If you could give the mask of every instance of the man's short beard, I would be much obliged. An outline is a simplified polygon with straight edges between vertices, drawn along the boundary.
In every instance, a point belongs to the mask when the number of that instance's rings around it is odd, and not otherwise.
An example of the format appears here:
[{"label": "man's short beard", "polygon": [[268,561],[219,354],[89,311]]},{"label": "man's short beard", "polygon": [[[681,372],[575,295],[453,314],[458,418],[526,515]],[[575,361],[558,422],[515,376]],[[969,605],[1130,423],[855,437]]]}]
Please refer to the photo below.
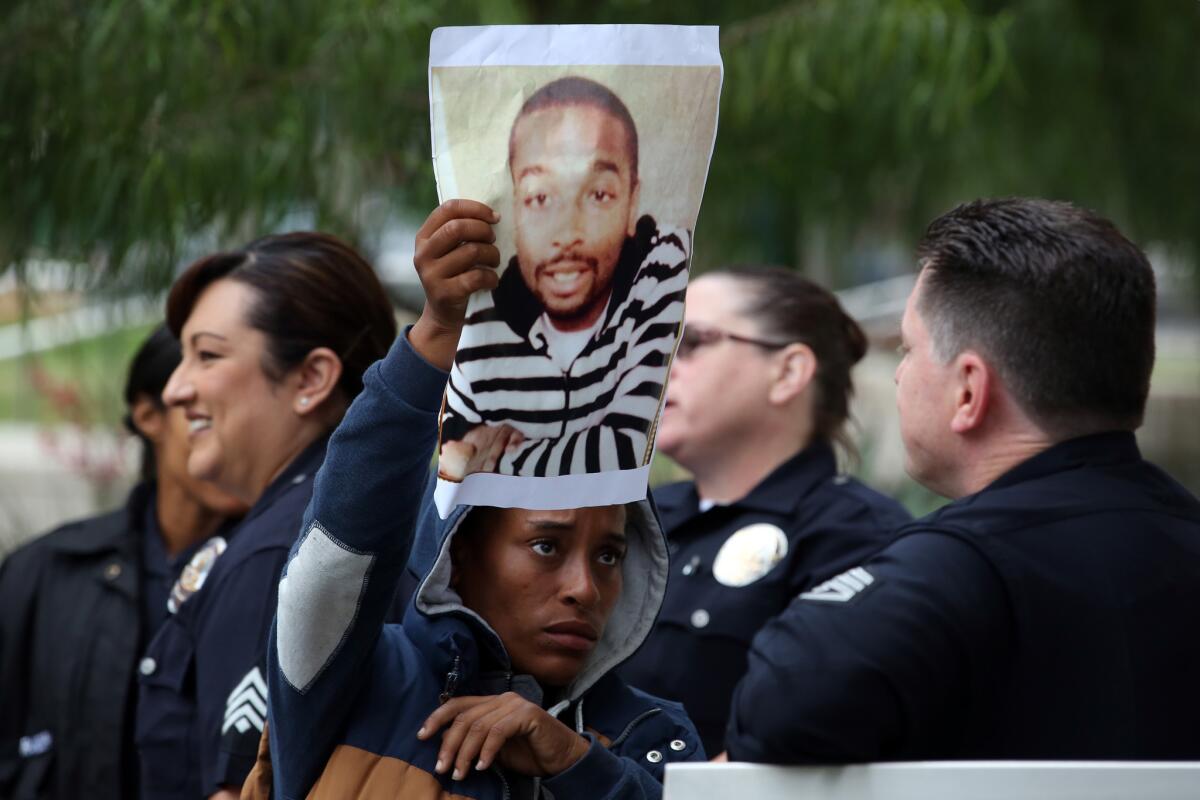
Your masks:
[{"label": "man's short beard", "polygon": [[[611,292],[611,280],[609,286],[605,289],[600,297],[593,298],[585,298],[578,307],[568,311],[556,311],[539,295],[538,299],[548,317],[554,321],[564,323],[573,323],[585,318],[595,310],[597,305],[601,306],[606,303]],[[537,284],[543,270],[564,262],[578,262],[586,265],[598,280],[600,275],[599,261],[596,257],[583,255],[569,251],[539,263],[534,270],[534,283]]]}]

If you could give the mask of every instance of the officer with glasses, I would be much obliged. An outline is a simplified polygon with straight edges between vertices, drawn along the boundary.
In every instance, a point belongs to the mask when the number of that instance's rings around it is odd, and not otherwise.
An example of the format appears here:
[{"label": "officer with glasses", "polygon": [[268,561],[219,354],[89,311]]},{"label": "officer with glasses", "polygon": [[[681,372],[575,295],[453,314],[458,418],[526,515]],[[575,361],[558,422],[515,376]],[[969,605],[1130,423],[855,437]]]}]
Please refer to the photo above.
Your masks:
[{"label": "officer with glasses", "polygon": [[802,592],[837,592],[825,584],[887,543],[890,532],[911,518],[899,504],[838,471],[835,445],[855,454],[845,429],[852,391],[851,370],[868,348],[864,334],[831,293],[787,269],[741,268],[707,273],[688,287],[684,330],[672,366],[657,441],[658,448],[691,472],[693,480],[661,487],[653,493],[672,553],[672,568],[665,600],[654,631],[620,673],[628,683],[655,695],[682,702],[700,732],[707,753],[722,753],[733,689],[746,670],[748,651],[755,634]]}]

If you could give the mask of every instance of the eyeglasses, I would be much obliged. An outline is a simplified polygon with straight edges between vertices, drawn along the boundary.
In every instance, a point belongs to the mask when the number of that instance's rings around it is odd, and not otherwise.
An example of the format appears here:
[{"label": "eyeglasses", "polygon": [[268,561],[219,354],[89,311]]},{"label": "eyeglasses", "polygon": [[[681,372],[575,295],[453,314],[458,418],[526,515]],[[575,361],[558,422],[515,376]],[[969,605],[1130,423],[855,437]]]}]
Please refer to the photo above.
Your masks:
[{"label": "eyeglasses", "polygon": [[731,333],[718,328],[698,327],[687,325],[684,329],[679,341],[676,352],[676,357],[680,359],[688,359],[699,349],[726,340],[753,345],[773,350],[787,347],[791,342],[774,342]]}]

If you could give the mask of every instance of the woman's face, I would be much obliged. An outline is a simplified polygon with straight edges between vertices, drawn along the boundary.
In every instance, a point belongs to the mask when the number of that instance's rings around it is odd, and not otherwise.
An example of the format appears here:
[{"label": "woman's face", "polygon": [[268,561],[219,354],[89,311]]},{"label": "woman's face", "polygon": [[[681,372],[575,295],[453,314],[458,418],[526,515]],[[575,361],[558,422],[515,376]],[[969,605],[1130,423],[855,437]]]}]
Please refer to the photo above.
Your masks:
[{"label": "woman's face", "polygon": [[189,428],[188,471],[193,477],[210,481],[252,505],[273,478],[299,453],[303,420],[294,410],[297,392],[294,379],[286,376],[276,384],[262,371],[267,342],[265,335],[245,322],[256,296],[254,288],[226,278],[208,286],[197,300],[181,332],[183,359],[164,389],[163,400],[170,406],[184,409]]},{"label": "woman's face", "polygon": [[[766,416],[773,371],[772,363],[773,351],[726,338],[698,347],[685,357],[676,356],[672,363],[664,407],[656,441],[659,449],[689,470],[758,438],[750,435],[758,432]],[[768,338],[741,310],[748,300],[737,280],[714,275],[694,280],[687,290],[685,320],[687,326],[754,338]]]},{"label": "woman's face", "polygon": [[162,410],[162,435],[154,442],[159,484],[171,482],[180,488],[200,505],[208,510],[223,516],[242,516],[248,507],[244,502],[210,482],[193,477],[188,468],[188,464],[191,452],[189,423],[184,409],[176,407]]}]

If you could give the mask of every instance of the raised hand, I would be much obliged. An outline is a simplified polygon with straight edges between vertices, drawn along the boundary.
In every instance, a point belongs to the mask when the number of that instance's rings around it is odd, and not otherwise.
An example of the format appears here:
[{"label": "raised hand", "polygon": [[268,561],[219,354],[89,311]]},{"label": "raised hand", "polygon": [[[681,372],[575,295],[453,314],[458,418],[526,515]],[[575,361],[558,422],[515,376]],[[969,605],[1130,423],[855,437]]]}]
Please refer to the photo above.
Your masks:
[{"label": "raised hand", "polygon": [[410,345],[423,357],[433,365],[446,370],[451,366],[465,317],[469,296],[477,291],[494,289],[497,284],[500,259],[492,226],[499,221],[499,215],[483,203],[460,199],[446,201],[431,213],[416,235],[414,263],[426,296],[426,303],[421,316],[409,334]]}]

